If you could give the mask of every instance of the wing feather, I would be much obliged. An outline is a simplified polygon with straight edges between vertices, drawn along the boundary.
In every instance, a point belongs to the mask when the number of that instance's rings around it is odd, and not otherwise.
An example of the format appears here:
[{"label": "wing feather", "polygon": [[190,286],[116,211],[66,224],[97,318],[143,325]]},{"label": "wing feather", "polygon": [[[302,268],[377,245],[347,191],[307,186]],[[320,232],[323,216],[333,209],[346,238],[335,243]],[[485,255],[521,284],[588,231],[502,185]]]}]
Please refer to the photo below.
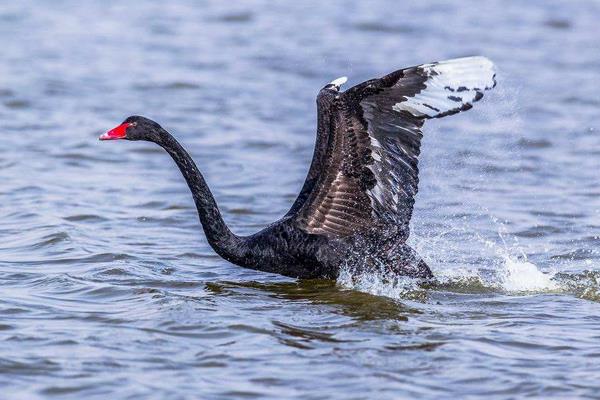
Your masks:
[{"label": "wing feather", "polygon": [[421,129],[425,119],[438,118],[470,109],[474,103],[483,97],[483,91],[495,87],[494,65],[485,57],[468,57],[417,66],[396,71],[381,78],[364,82],[335,97],[328,108],[329,134],[319,177],[296,217],[301,227],[310,233],[337,236],[347,236],[378,226],[396,227],[406,238],[418,187],[418,159],[422,134]]}]

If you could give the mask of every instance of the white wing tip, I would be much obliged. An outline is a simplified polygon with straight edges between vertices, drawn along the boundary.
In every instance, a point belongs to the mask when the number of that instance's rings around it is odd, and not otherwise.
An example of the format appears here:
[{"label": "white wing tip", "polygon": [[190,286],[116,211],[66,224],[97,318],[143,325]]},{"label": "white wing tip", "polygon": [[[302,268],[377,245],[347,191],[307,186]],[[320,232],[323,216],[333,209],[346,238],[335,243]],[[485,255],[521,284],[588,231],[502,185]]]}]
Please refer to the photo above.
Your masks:
[{"label": "white wing tip", "polygon": [[424,67],[439,74],[445,74],[447,77],[451,87],[460,83],[464,86],[471,89],[486,90],[493,88],[495,84],[496,67],[492,61],[486,57],[482,56],[473,56],[446,60],[430,64]]},{"label": "white wing tip", "polygon": [[443,68],[454,69],[466,72],[468,69],[471,73],[476,72],[484,73],[485,72],[495,74],[496,70],[496,66],[489,58],[482,56],[469,56],[471,57],[466,57],[446,60],[431,64],[434,69],[438,66],[438,68]]},{"label": "white wing tip", "polygon": [[330,84],[335,86],[338,87],[339,87],[347,82],[348,78],[346,76],[342,76],[330,82]]},{"label": "white wing tip", "polygon": [[446,60],[438,62],[438,64],[477,64],[488,67],[493,67],[494,63],[488,58],[484,56],[466,56],[468,57],[463,57],[451,59]]},{"label": "white wing tip", "polygon": [[399,111],[405,111],[417,117],[437,118],[467,110],[483,97],[483,92],[492,88],[496,85],[494,64],[488,58],[481,56],[472,56],[441,61],[419,66],[425,78],[425,87],[418,92],[402,101],[393,105],[392,109]]}]

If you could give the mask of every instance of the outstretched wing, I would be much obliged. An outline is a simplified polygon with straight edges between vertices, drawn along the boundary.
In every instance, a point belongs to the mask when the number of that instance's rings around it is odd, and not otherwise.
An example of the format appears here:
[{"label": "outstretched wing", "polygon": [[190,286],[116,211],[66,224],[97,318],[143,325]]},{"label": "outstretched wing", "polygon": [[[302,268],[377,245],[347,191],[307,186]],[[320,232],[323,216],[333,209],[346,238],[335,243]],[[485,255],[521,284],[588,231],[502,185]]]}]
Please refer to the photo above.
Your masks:
[{"label": "outstretched wing", "polygon": [[340,77],[331,82],[321,89],[317,97],[317,130],[316,141],[312,161],[307,176],[299,194],[288,212],[286,216],[296,213],[302,206],[312,191],[323,169],[324,161],[326,156],[330,131],[332,111],[332,105],[335,98],[339,93],[340,87],[347,81],[347,77]]},{"label": "outstretched wing", "polygon": [[483,97],[483,91],[495,86],[494,65],[485,57],[468,57],[417,66],[396,71],[379,79],[367,81],[344,92],[332,104],[331,129],[321,174],[312,191],[296,215],[299,225],[309,233],[337,236],[347,236],[377,225],[397,226],[408,237],[408,228],[418,187],[418,159],[422,135],[421,128],[425,119],[442,117],[470,109],[474,103]]}]

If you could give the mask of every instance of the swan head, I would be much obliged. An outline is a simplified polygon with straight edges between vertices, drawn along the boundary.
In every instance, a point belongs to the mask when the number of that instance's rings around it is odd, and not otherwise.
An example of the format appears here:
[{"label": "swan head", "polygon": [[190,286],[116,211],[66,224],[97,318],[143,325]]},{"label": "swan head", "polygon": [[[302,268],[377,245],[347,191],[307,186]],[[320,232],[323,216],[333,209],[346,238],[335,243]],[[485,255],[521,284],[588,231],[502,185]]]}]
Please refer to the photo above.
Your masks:
[{"label": "swan head", "polygon": [[130,140],[138,140],[155,141],[159,138],[162,127],[157,123],[147,118],[140,116],[130,116],[124,120],[121,124],[103,134],[99,138],[99,140],[117,140],[121,139]]}]

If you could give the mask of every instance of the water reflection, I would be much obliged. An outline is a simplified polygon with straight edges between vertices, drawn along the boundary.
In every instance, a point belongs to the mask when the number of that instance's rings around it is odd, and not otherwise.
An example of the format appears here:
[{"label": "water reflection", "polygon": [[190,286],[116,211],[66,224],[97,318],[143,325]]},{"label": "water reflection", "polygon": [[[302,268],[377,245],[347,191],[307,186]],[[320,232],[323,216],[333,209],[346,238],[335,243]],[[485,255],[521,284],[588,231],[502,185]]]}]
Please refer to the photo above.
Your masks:
[{"label": "water reflection", "polygon": [[270,283],[252,282],[214,282],[206,284],[206,288],[213,293],[222,295],[239,288],[253,289],[262,291],[275,298],[310,304],[317,304],[333,306],[333,312],[344,314],[360,321],[364,321],[382,319],[398,321],[406,321],[411,314],[419,313],[421,311],[401,303],[399,300],[381,296],[376,296],[366,293],[342,288],[333,281],[327,280],[300,280],[295,282]]}]

